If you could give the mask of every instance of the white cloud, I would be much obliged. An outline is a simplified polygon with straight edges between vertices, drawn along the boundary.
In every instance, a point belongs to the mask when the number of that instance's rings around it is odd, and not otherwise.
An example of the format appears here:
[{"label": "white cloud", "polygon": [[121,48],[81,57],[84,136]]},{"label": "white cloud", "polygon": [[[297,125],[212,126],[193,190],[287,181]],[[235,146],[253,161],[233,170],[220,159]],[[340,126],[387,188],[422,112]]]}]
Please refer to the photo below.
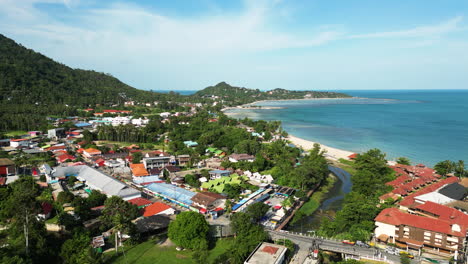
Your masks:
[{"label": "white cloud", "polygon": [[362,39],[373,38],[410,38],[433,37],[437,37],[459,30],[459,24],[462,22],[463,18],[462,16],[458,16],[446,21],[439,24],[428,26],[421,26],[410,29],[403,30],[397,31],[392,31],[372,33],[366,34],[359,34],[350,36],[350,38]]},{"label": "white cloud", "polygon": [[[329,58],[333,52],[320,55],[314,54],[314,48],[337,42],[345,42],[351,39],[398,38],[410,41],[417,41],[417,46],[431,45],[437,37],[460,30],[460,25],[463,17],[457,17],[436,25],[422,26],[403,30],[351,35],[345,25],[325,24],[312,25],[305,31],[303,26],[298,32],[292,26],[285,30],[279,30],[275,25],[293,19],[290,13],[284,14],[284,5],[288,2],[261,0],[245,0],[243,9],[239,11],[222,12],[214,11],[202,16],[178,17],[168,15],[159,10],[147,9],[136,4],[113,3],[100,8],[80,7],[80,1],[60,0],[0,0],[0,32],[19,41],[24,45],[37,50],[70,66],[109,72],[126,82],[136,87],[150,89],[163,82],[165,88],[173,88],[172,83],[178,88],[199,88],[217,81],[235,79],[253,88],[260,83],[259,79],[277,82],[280,77],[289,80],[311,78],[309,72],[313,69],[319,73],[325,65],[328,70],[346,72],[360,69],[351,63],[362,61],[362,54],[355,54],[359,59],[351,59],[345,56],[337,56],[329,63]],[[70,13],[62,14],[62,20],[38,7],[38,3],[63,4]],[[299,49],[294,58],[289,55],[280,58],[274,51],[288,50]],[[268,59],[257,58],[263,54],[269,54]],[[329,78],[327,74],[323,74],[322,79]],[[258,70],[264,75],[258,77]],[[341,52],[347,47],[343,44]],[[413,44],[402,43],[409,47]],[[263,86],[258,88],[272,88]],[[305,87],[292,87],[300,89]]]}]

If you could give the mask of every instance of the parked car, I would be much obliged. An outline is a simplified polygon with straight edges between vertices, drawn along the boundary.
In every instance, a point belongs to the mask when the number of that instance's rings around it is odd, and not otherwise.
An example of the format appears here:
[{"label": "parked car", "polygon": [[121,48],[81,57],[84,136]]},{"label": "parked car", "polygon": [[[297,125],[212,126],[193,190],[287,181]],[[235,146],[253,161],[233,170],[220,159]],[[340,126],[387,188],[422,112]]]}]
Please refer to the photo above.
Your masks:
[{"label": "parked car", "polygon": [[414,259],[414,255],[411,254],[405,251],[400,251],[399,254],[402,255],[406,255],[408,258],[413,259]]},{"label": "parked car", "polygon": [[387,247],[385,250],[386,253],[394,255],[399,255],[399,250],[393,247]]},{"label": "parked car", "polygon": [[370,248],[370,247],[371,246],[366,243],[362,241],[358,241],[360,240],[356,241],[356,245],[361,247]]},{"label": "parked car", "polygon": [[343,240],[342,242],[343,244],[354,245],[356,244],[356,242],[348,240]]}]

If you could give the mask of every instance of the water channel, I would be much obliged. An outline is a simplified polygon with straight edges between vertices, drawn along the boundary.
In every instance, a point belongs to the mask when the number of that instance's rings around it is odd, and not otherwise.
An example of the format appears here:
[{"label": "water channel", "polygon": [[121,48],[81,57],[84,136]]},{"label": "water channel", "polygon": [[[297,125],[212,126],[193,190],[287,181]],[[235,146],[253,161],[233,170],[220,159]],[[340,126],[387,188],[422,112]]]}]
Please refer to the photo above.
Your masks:
[{"label": "water channel", "polygon": [[343,169],[333,166],[329,166],[329,170],[337,177],[337,180],[333,186],[325,196],[323,201],[320,206],[312,215],[304,217],[292,225],[289,225],[286,229],[291,231],[300,232],[305,232],[318,229],[321,219],[328,216],[333,215],[336,211],[340,209],[344,198],[344,195],[350,192],[352,184],[351,181],[351,175]]}]

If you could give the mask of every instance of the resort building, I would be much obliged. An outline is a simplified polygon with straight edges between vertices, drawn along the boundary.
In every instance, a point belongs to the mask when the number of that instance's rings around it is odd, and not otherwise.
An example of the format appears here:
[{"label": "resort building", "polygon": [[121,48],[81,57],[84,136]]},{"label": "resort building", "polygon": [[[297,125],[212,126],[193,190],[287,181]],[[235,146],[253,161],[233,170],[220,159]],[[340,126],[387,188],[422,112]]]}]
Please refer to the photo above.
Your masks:
[{"label": "resort building", "polygon": [[458,210],[434,203],[430,202],[418,206],[410,213],[402,211],[396,208],[388,208],[383,210],[375,219],[376,228],[375,233],[376,238],[383,242],[394,243],[400,246],[419,250],[423,249],[435,253],[443,253],[452,254],[463,249],[468,229],[468,216]]}]

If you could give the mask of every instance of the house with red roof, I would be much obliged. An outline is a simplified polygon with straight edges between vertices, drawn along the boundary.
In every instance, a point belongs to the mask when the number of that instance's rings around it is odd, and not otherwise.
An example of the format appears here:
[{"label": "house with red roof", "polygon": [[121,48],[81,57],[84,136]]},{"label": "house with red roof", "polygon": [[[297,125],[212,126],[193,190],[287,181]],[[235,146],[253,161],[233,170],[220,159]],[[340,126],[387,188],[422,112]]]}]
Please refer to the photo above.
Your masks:
[{"label": "house with red roof", "polygon": [[429,202],[424,203],[426,204],[419,205],[410,213],[402,211],[396,208],[388,208],[383,210],[375,219],[376,228],[375,233],[376,238],[382,241],[396,244],[400,246],[419,250],[424,249],[433,253],[444,252],[442,253],[453,254],[457,251],[463,250],[463,246],[465,242],[468,229],[468,216],[461,212],[455,209]]},{"label": "house with red roof", "polygon": [[88,148],[83,150],[83,155],[88,158],[92,158],[91,157],[100,155],[103,153],[99,150],[94,148]]},{"label": "house with red roof", "polygon": [[10,139],[10,147],[16,148],[21,147],[27,147],[32,142],[28,139]]},{"label": "house with red roof", "polygon": [[50,216],[53,209],[53,207],[50,203],[44,202],[41,205],[42,211],[36,216],[44,220],[48,219]]},{"label": "house with red roof", "polygon": [[61,154],[63,155],[56,156],[56,159],[58,163],[63,163],[67,161],[67,160],[71,160],[72,161],[76,160],[76,157],[72,155],[68,154]]},{"label": "house with red roof", "polygon": [[358,154],[356,153],[354,153],[348,156],[349,161],[350,160],[355,160],[356,159]]},{"label": "house with red roof", "polygon": [[131,199],[126,201],[128,202],[135,205],[139,208],[144,208],[154,203],[149,200],[141,197],[136,197],[138,198]]},{"label": "house with red roof", "polygon": [[144,208],[143,212],[143,216],[146,217],[152,216],[155,215],[172,215],[175,213],[175,209],[174,209],[168,205],[160,202],[156,202]]}]

